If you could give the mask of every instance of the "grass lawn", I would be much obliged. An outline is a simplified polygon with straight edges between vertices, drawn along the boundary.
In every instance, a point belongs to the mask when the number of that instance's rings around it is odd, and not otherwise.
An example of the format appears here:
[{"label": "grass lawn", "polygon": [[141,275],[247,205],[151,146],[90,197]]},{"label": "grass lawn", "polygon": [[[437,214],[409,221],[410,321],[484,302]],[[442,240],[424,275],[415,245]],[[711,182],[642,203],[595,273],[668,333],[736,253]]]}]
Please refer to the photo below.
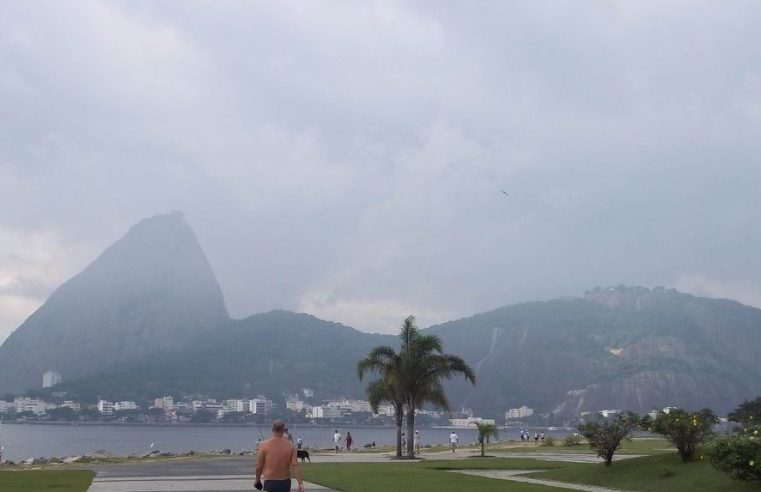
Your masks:
[{"label": "grass lawn", "polygon": [[90,471],[69,471],[34,470],[30,471],[0,471],[0,492],[18,492],[45,491],[49,490],[59,492],[84,492],[88,489],[95,474]]},{"label": "grass lawn", "polygon": [[711,492],[759,490],[758,484],[752,484],[731,479],[728,474],[717,471],[707,459],[685,464],[674,451],[660,454],[616,462],[611,467],[595,464],[570,467],[562,466],[552,470],[531,475],[532,477],[593,485],[597,485],[628,490],[647,491],[667,491]]},{"label": "grass lawn", "polygon": [[[449,490],[461,490],[485,492],[503,492],[508,485],[510,492],[556,492],[560,489],[527,484],[482,478],[447,472],[433,467],[428,463],[323,463],[304,466],[302,468],[305,480],[344,492],[397,492],[403,490],[419,492],[439,492]],[[456,468],[462,469],[465,462],[457,461]],[[536,468],[539,462],[527,459]],[[436,462],[437,465],[450,462]],[[509,460],[517,462],[524,460]]]},{"label": "grass lawn", "polygon": [[450,473],[447,470],[479,469],[492,470],[511,469],[538,470],[526,476],[533,478],[602,486],[631,491],[710,492],[759,490],[758,485],[739,482],[716,470],[706,460],[684,465],[674,451],[617,462],[610,467],[599,464],[549,462],[527,459],[513,459],[497,458],[444,461],[427,461],[415,463],[330,463],[307,465],[302,468],[307,480],[344,492],[392,492],[400,490],[413,490],[421,492],[448,490],[465,490],[482,492],[501,491],[557,491],[561,489]]}]

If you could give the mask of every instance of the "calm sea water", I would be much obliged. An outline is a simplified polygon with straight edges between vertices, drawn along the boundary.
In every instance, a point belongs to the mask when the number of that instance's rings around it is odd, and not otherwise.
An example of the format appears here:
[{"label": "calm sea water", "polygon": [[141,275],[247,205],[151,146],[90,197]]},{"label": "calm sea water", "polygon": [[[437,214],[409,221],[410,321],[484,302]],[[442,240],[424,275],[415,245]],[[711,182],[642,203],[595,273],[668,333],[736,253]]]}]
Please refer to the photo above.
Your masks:
[{"label": "calm sea water", "polygon": [[[152,442],[155,450],[179,453],[193,450],[203,452],[226,449],[238,452],[252,448],[259,437],[269,437],[269,428],[262,426],[175,425],[41,425],[6,423],[0,427],[0,446],[4,446],[3,459],[16,461],[32,457],[73,456],[91,453],[98,450],[105,450],[117,455],[141,454],[149,452]],[[395,443],[395,427],[361,427],[338,428],[344,436],[350,431],[358,448],[373,441],[378,445],[389,445]],[[295,437],[302,437],[306,446],[317,448],[331,448],[333,427],[297,426],[291,428]],[[423,444],[446,444],[451,430],[443,428],[421,428]],[[476,442],[477,432],[473,429],[456,429],[461,443]],[[519,439],[520,428],[500,429],[500,440]],[[568,431],[544,431],[559,438],[568,435]],[[538,429],[530,428],[531,433]]]}]

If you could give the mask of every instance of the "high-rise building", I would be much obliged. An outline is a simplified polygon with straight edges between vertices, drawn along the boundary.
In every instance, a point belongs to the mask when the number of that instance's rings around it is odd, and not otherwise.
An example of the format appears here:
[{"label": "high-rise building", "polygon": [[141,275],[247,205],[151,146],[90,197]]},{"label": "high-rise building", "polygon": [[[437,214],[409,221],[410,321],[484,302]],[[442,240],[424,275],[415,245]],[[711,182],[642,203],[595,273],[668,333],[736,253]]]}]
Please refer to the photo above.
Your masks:
[{"label": "high-rise building", "polygon": [[62,375],[59,373],[51,370],[47,370],[43,375],[43,382],[42,384],[43,388],[48,388],[60,384],[63,380]]}]

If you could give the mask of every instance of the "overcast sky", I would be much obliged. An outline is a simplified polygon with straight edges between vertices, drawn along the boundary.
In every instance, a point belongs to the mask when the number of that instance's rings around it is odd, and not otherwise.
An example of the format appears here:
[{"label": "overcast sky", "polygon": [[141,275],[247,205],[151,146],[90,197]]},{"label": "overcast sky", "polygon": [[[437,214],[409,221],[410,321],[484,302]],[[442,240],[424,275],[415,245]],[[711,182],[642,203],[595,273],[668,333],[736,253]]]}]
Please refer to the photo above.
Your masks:
[{"label": "overcast sky", "polygon": [[434,2],[33,2],[0,0],[0,342],[61,285],[140,219],[179,208],[193,226],[221,284],[231,315],[238,317],[276,308],[304,311],[368,331],[395,331],[406,314],[417,313],[422,326],[521,301],[580,295],[597,285],[663,285],[702,295],[729,297],[761,308],[761,5],[758,1]]}]

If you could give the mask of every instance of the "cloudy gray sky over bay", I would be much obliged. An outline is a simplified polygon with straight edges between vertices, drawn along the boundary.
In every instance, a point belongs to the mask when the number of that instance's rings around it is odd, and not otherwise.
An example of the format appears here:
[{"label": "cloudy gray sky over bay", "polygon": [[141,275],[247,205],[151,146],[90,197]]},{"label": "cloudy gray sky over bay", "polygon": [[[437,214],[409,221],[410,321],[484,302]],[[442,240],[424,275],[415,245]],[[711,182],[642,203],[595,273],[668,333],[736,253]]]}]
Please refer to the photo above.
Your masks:
[{"label": "cloudy gray sky over bay", "polygon": [[392,331],[409,312],[426,325],[515,302],[578,295],[597,285],[667,285],[695,294],[730,298],[761,306],[761,2],[640,1],[552,2],[32,2],[0,1],[0,342],[61,285],[141,218],[180,209],[193,226],[220,281],[231,314],[237,317],[276,308],[304,311],[368,331]]}]

